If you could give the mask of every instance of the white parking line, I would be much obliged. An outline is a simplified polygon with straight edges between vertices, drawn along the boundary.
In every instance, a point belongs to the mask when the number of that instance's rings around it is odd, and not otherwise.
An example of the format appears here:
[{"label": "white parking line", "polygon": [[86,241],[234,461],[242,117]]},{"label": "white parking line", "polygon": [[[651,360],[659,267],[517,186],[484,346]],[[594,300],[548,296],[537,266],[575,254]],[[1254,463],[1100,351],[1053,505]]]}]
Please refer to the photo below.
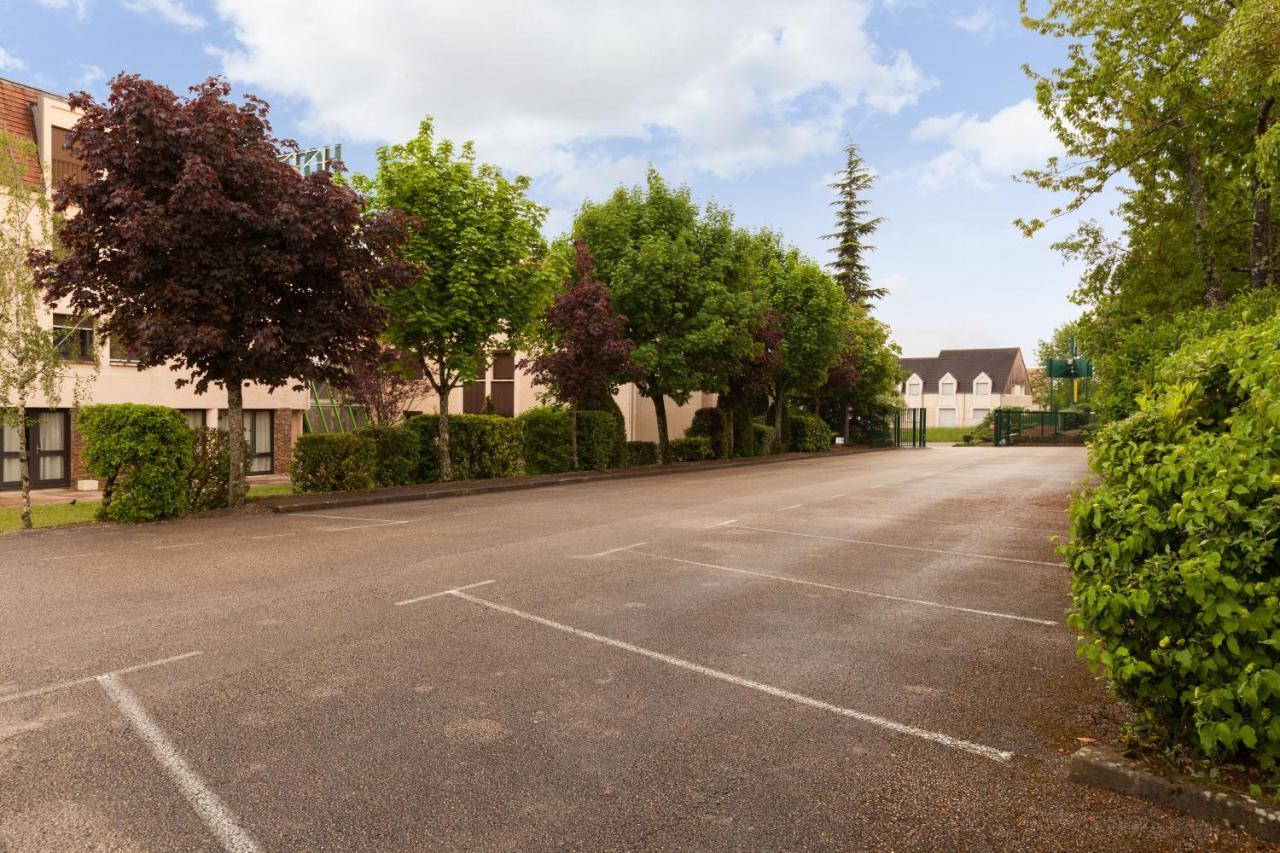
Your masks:
[{"label": "white parking line", "polygon": [[44,561],[55,561],[80,558],[94,556],[102,552],[88,552],[73,554],[53,556],[41,558]]},{"label": "white parking line", "polygon": [[709,525],[707,525],[705,529],[710,529],[724,526],[736,523],[737,519],[730,519],[728,520]]},{"label": "white parking line", "polygon": [[804,504],[794,504],[780,509],[779,512],[786,511],[794,509],[804,507]]},{"label": "white parking line", "polygon": [[236,818],[185,759],[146,711],[137,698],[115,675],[104,675],[97,678],[103,690],[146,744],[153,756],[170,777],[225,850],[231,853],[257,853],[260,849],[255,841],[239,824]]},{"label": "white parking line", "polygon": [[617,547],[596,553],[587,555],[588,558],[593,558],[605,556],[623,551],[625,551],[647,544],[647,542],[638,542],[629,545]]},{"label": "white parking line", "polygon": [[999,612],[971,608],[887,594],[760,572],[715,564],[678,558],[651,552],[633,551],[637,554],[688,565],[703,567],[744,575],[843,592],[863,596],[990,617],[1020,621],[1049,626],[1057,626],[1059,622]]},{"label": "white parking line", "polygon": [[410,520],[403,520],[372,518],[322,514],[318,513],[307,512],[303,513],[292,514],[287,516],[296,520],[312,518],[318,518],[342,520],[354,521],[375,522],[386,524],[397,524],[410,523]]},{"label": "white parking line", "polygon": [[841,542],[917,552],[923,552],[1027,564],[1049,566],[1057,568],[1065,567],[1065,563],[1034,560],[930,548],[822,535],[767,528],[739,525],[738,529],[798,537]]},{"label": "white parking line", "polygon": [[460,591],[479,587],[494,583],[494,580],[487,580],[418,597],[399,601],[394,603],[394,606],[404,606],[439,597],[453,594]]},{"label": "white parking line", "polygon": [[994,761],[1005,762],[1013,758],[1013,753],[905,724],[863,712],[839,706],[817,699],[721,671],[679,658],[584,630],[458,591],[449,591],[452,595],[478,605],[567,633],[580,638],[594,641],[695,673],[849,718],[900,734],[907,735],[971,753]]},{"label": "white parking line", "polygon": [[192,542],[190,543],[184,543],[161,546],[155,546],[155,550],[165,550],[199,546],[205,543],[199,542]]},{"label": "white parking line", "polygon": [[287,537],[298,535],[295,533],[281,533],[279,534],[264,535],[249,537],[254,540],[264,540]]},{"label": "white parking line", "polygon": [[201,655],[202,651],[193,651],[184,654],[134,665],[100,674],[60,682],[50,685],[0,697],[0,704],[37,696],[92,682],[101,677],[127,674],[141,670],[168,664]]}]

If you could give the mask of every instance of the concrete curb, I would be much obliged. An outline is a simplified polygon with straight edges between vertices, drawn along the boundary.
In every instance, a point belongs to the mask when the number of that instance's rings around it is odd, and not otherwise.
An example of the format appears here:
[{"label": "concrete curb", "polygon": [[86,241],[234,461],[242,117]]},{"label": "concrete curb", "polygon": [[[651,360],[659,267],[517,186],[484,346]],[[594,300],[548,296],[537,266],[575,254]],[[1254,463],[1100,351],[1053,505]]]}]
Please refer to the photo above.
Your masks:
[{"label": "concrete curb", "polygon": [[1087,746],[1072,754],[1069,779],[1148,801],[1160,806],[1177,810],[1211,822],[1221,822],[1274,842],[1280,842],[1280,807],[1269,805],[1247,795],[1177,774],[1161,775],[1105,747]]},{"label": "concrete curb", "polygon": [[438,499],[541,488],[577,483],[678,475],[798,461],[836,458],[892,448],[853,448],[817,453],[792,453],[763,457],[624,469],[529,476],[511,479],[467,481],[395,487],[356,492],[315,493],[264,498],[254,502],[254,507],[280,513],[287,513]]}]

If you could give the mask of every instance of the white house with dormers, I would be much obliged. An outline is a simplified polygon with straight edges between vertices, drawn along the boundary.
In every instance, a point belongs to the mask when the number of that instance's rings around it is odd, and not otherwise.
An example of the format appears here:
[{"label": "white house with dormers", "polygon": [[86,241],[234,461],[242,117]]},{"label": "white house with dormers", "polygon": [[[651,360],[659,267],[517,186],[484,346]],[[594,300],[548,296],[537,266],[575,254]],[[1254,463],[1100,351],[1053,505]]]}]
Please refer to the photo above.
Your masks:
[{"label": "white house with dormers", "polygon": [[900,388],[904,405],[909,408],[926,410],[926,423],[931,426],[977,426],[994,409],[1004,406],[1032,407],[1028,373],[1020,348],[943,350],[936,357],[900,358],[902,380]]}]

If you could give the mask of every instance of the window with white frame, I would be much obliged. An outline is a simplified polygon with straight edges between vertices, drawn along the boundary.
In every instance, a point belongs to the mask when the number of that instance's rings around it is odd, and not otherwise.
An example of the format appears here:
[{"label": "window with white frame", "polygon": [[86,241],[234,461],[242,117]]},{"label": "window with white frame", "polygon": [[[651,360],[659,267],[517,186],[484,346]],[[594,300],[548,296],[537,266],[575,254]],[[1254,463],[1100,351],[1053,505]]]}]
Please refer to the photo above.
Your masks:
[{"label": "window with white frame", "polygon": [[975,408],[973,411],[973,416],[974,420],[980,423],[986,419],[990,411],[988,408]]},{"label": "window with white frame", "polygon": [[989,394],[991,389],[991,381],[983,376],[974,380],[973,387],[973,394],[979,396],[984,396]]},{"label": "window with white frame", "polygon": [[953,396],[956,391],[956,381],[949,375],[940,380],[939,386],[939,393],[943,396]]},{"label": "window with white frame", "polygon": [[956,409],[952,408],[941,408],[939,411],[939,426],[948,427],[956,425]]},{"label": "window with white frame", "polygon": [[921,382],[917,380],[913,380],[907,383],[907,392],[908,396],[919,396],[921,392]]}]

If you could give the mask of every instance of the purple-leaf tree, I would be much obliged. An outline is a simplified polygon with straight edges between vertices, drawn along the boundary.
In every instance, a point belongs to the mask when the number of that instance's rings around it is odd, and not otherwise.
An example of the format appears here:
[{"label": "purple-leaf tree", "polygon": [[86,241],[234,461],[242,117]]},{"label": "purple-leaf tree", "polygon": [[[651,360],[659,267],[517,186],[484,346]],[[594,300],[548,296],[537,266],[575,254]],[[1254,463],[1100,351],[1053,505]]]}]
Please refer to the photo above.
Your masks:
[{"label": "purple-leaf tree", "polygon": [[624,335],[628,318],[614,310],[610,290],[593,276],[594,259],[583,240],[574,240],[574,270],[564,283],[564,290],[547,310],[542,345],[533,358],[522,361],[520,366],[531,373],[534,384],[546,387],[557,400],[570,405],[573,463],[578,468],[577,435],[577,412],[580,406],[601,403],[611,397],[621,383],[634,378],[639,368],[632,360],[633,342]]},{"label": "purple-leaf tree", "polygon": [[[410,280],[416,270],[395,255],[406,229],[396,214],[368,215],[360,198],[323,171],[304,177],[278,159],[282,143],[272,136],[266,103],[252,96],[233,103],[227,82],[212,77],[182,97],[156,82],[123,73],[112,80],[106,104],[81,91],[68,102],[82,114],[67,143],[84,164],[86,177],[78,183],[64,182],[55,194],[55,210],[69,214],[60,227],[63,255],[46,253],[33,259],[48,302],[68,299],[77,310],[98,317],[101,332],[117,336],[143,369],[163,365],[186,373],[177,384],[193,383],[199,392],[214,384],[226,388],[230,435],[243,433],[242,388],[251,381],[273,388],[313,379],[337,380],[352,357],[370,350],[385,322],[376,297]],[[242,441],[231,441],[229,504],[241,504],[245,493]]]}]

